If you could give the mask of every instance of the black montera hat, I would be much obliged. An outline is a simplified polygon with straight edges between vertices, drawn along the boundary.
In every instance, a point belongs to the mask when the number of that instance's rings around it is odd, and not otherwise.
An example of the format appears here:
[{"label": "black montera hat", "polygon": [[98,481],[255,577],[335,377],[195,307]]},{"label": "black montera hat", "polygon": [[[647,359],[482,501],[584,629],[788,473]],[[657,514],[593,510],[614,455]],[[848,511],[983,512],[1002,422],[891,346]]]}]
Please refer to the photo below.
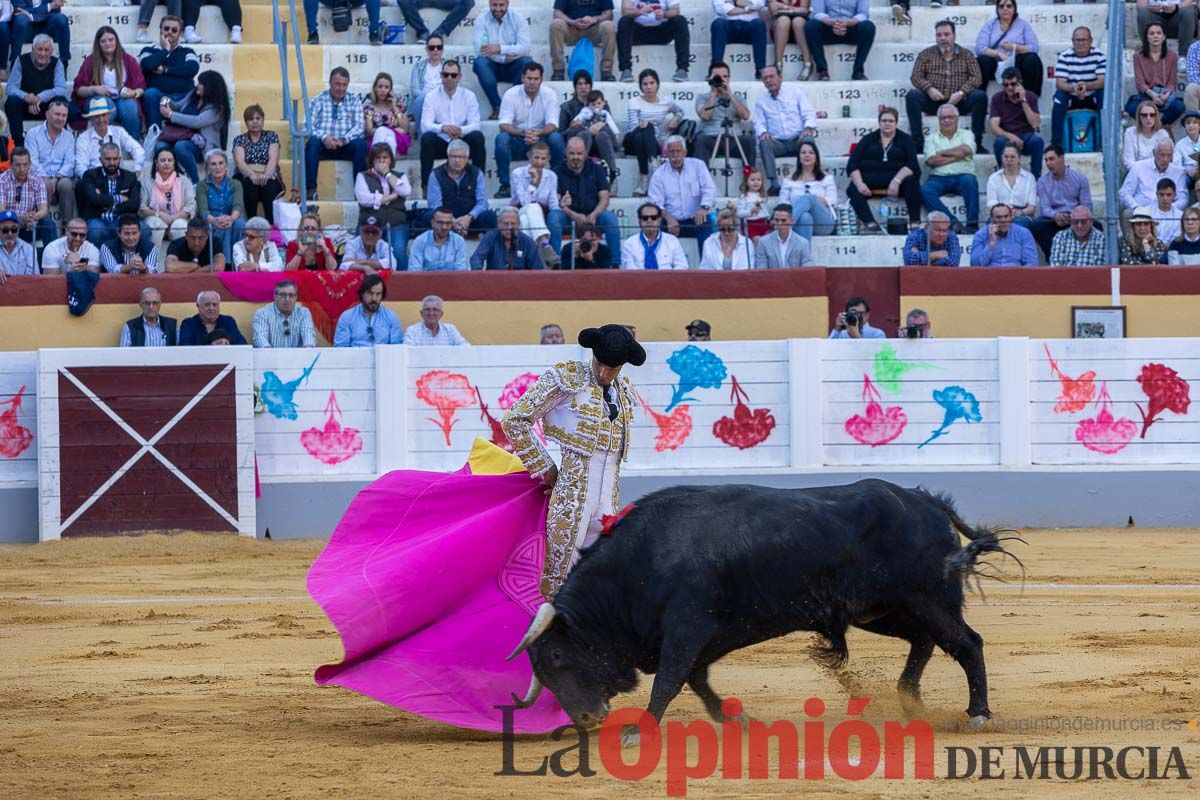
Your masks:
[{"label": "black montera hat", "polygon": [[609,367],[619,367],[627,363],[640,366],[646,361],[646,352],[624,325],[608,324],[598,328],[587,328],[579,332],[578,341],[580,345],[591,350],[597,361]]}]

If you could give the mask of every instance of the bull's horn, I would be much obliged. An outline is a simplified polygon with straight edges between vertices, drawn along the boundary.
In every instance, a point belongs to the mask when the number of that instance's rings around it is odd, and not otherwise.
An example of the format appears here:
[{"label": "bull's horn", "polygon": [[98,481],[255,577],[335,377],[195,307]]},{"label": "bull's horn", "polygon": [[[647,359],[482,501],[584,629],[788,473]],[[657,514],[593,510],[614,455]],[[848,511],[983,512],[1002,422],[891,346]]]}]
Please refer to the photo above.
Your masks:
[{"label": "bull's horn", "polygon": [[552,604],[544,602],[539,608],[523,638],[511,654],[505,660],[510,661],[523,652],[550,626],[555,614],[555,609]]},{"label": "bull's horn", "polygon": [[535,675],[532,676],[530,685],[524,698],[520,698],[514,693],[512,697],[514,704],[517,708],[524,709],[532,706],[540,694],[543,687],[539,679]]}]

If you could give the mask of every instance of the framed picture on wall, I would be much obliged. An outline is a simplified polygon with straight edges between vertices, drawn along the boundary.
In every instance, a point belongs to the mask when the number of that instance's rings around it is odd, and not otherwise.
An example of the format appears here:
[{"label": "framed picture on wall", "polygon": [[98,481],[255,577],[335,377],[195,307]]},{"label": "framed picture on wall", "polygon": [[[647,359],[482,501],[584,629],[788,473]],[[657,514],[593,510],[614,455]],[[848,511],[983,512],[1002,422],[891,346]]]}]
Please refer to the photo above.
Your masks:
[{"label": "framed picture on wall", "polygon": [[1106,339],[1126,337],[1126,306],[1072,306],[1072,338],[1101,338]]}]

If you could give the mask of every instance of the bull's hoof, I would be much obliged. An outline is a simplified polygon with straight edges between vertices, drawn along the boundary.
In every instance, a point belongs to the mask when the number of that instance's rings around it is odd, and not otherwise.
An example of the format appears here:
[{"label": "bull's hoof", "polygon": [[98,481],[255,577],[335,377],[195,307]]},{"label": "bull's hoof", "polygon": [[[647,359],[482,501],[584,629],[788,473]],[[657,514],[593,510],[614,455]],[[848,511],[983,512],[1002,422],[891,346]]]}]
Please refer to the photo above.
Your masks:
[{"label": "bull's hoof", "polygon": [[621,736],[621,742],[622,748],[632,748],[640,746],[640,733],[637,727],[632,725],[626,727]]},{"label": "bull's hoof", "polygon": [[987,723],[989,718],[987,715],[977,715],[969,718],[967,725],[967,729],[971,731],[981,731]]},{"label": "bull's hoof", "polygon": [[748,731],[750,726],[751,718],[744,712],[734,717],[727,717],[725,721],[728,722],[733,722],[739,724],[744,731]]},{"label": "bull's hoof", "polygon": [[919,691],[909,692],[902,690],[899,693],[899,700],[904,714],[910,719],[914,718],[921,715],[925,709]]}]

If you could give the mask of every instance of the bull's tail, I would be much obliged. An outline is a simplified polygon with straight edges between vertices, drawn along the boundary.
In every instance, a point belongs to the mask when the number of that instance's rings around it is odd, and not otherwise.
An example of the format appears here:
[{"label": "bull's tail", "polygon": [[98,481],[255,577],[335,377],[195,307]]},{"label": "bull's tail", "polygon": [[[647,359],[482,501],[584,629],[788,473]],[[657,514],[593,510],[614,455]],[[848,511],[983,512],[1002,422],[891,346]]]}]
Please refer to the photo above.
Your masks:
[{"label": "bull's tail", "polygon": [[1011,559],[1020,567],[1023,581],[1025,568],[1022,561],[1007,548],[1008,543],[1015,542],[1026,544],[1017,530],[999,527],[978,527],[967,524],[958,514],[951,499],[946,494],[930,492],[918,487],[919,492],[945,513],[950,524],[957,533],[969,540],[968,544],[947,556],[944,565],[944,576],[948,578],[954,575],[960,575],[967,589],[973,585],[982,596],[981,578],[987,578],[1004,582],[1005,577],[994,564],[981,559],[991,554],[998,554],[1004,559]]}]

